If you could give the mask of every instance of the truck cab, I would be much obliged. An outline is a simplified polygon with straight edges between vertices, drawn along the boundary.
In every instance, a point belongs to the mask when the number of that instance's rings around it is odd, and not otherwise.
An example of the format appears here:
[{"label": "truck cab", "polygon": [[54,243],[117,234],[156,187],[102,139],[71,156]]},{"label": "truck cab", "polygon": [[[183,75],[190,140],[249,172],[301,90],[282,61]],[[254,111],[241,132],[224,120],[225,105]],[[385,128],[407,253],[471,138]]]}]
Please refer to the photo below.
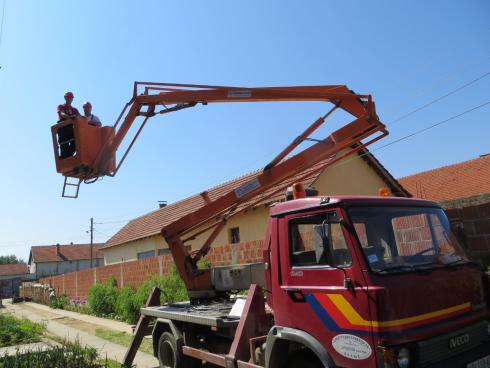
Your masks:
[{"label": "truck cab", "polygon": [[268,304],[274,312],[274,326],[267,337],[265,365],[271,367],[294,366],[291,359],[296,359],[307,367],[335,366],[346,367],[490,367],[490,332],[487,320],[488,312],[482,282],[482,273],[475,264],[468,259],[458,241],[451,232],[448,220],[443,211],[436,203],[417,199],[370,197],[348,197],[336,196],[307,198],[278,204],[272,208],[264,248],[265,275]]}]

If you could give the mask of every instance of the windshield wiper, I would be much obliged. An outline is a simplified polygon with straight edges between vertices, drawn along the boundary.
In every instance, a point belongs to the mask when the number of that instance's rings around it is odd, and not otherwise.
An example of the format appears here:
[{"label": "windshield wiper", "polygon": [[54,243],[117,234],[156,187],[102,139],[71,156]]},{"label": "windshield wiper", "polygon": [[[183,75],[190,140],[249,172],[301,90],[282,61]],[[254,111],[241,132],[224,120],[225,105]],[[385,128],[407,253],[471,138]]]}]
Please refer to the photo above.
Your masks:
[{"label": "windshield wiper", "polygon": [[385,268],[378,271],[378,273],[389,273],[392,271],[401,271],[405,270],[412,271],[416,269],[411,265],[395,265],[397,266],[385,267]]},{"label": "windshield wiper", "polygon": [[415,271],[418,273],[428,273],[432,272],[432,267],[430,267],[434,264],[431,262],[427,262],[429,263],[421,263],[412,265],[408,264],[392,266],[393,267],[387,267],[377,272],[382,273],[389,273],[392,271],[405,271],[403,270],[411,271]]},{"label": "windshield wiper", "polygon": [[463,258],[460,258],[458,259],[448,263],[442,263],[442,265],[446,266],[450,266],[463,263],[468,264],[475,264],[475,262],[470,261]]}]

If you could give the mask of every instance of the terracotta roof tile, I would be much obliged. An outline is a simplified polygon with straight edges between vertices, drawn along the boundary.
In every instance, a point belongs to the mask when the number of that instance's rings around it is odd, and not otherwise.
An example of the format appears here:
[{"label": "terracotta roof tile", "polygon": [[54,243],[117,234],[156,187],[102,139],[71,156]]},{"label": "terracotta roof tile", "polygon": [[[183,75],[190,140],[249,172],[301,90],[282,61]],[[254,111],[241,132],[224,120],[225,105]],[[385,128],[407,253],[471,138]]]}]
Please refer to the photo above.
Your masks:
[{"label": "terracotta roof tile", "polygon": [[[86,260],[90,259],[90,244],[69,244],[65,245],[60,245],[59,248],[60,255],[56,255],[56,245],[38,246],[32,246],[29,261],[29,263],[33,262],[37,263],[48,262],[60,262],[65,261]],[[93,259],[103,258],[103,254],[101,250],[103,243],[93,244]]]},{"label": "terracotta roof tile", "polygon": [[17,264],[8,264],[0,265],[0,276],[20,275],[24,275],[29,273],[27,265],[23,263],[19,263]]},{"label": "terracotta roof tile", "polygon": [[475,159],[431,170],[398,179],[400,183],[416,197],[424,198],[435,201],[441,201],[450,200],[468,197],[480,194],[490,193],[490,155],[486,155]]},{"label": "terracotta roof tile", "polygon": [[[163,227],[184,216],[202,207],[205,203],[201,195],[197,194],[166,206],[132,220],[127,224],[111,238],[107,242],[103,248],[108,248],[147,237],[158,235]],[[283,199],[284,195],[284,188],[297,181],[300,176],[307,175],[307,178],[302,182],[307,186],[313,183],[319,175],[318,171],[329,159],[323,161],[294,177],[256,197],[252,200],[237,208],[237,212],[249,204],[257,202],[257,206]],[[243,176],[217,186],[208,190],[208,194],[211,200],[218,198],[257,176],[262,171],[259,170]],[[401,186],[371,154],[366,148],[362,156],[364,160],[372,165],[376,165],[379,174],[389,185],[392,192],[401,195],[410,195]],[[279,192],[271,197],[265,198],[270,194],[279,190]]]}]

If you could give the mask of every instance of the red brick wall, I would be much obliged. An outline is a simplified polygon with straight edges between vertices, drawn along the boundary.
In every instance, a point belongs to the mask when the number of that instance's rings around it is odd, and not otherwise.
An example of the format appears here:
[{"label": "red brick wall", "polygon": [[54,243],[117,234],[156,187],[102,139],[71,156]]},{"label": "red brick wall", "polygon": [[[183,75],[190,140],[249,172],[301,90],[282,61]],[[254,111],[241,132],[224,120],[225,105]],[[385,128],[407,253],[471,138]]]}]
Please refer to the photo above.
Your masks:
[{"label": "red brick wall", "polygon": [[477,258],[481,256],[485,256],[490,255],[490,202],[476,205],[457,208],[447,209],[445,211],[449,218],[454,231],[463,242],[469,252]]},{"label": "red brick wall", "polygon": [[[152,275],[162,275],[167,273],[173,263],[172,255],[164,255],[140,260],[108,265],[90,269],[42,278],[38,281],[42,284],[48,284],[53,287],[57,295],[65,294],[71,297],[80,297],[85,299],[91,286],[97,281],[104,282],[110,277],[114,279],[119,287],[130,286],[137,288],[145,281],[152,277]],[[249,263],[262,261],[262,240],[234,244],[230,244],[212,248],[208,254],[207,259],[215,266],[219,266],[228,265],[236,263]]]}]

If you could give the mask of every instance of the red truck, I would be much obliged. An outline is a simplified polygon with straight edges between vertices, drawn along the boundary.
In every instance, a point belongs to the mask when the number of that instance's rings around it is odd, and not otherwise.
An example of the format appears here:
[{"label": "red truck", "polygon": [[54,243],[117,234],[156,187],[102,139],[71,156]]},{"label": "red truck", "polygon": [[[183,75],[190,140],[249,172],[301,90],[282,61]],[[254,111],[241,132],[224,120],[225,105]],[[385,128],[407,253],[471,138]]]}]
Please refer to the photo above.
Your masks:
[{"label": "red truck", "polygon": [[[292,143],[250,180],[216,198],[210,198],[208,193],[202,193],[203,205],[162,229],[162,234],[170,248],[177,268],[188,290],[190,302],[160,305],[159,291],[155,289],[144,306],[124,363],[130,365],[143,336],[152,334],[155,357],[159,357],[160,367],[181,368],[202,366],[202,362],[228,368],[359,367],[388,368],[441,367],[490,368],[490,331],[488,321],[488,295],[484,295],[483,274],[467,257],[453,234],[443,210],[435,203],[417,199],[390,197],[312,196],[299,184],[306,170],[309,175],[361,149],[388,134],[378,118],[370,96],[355,94],[344,86],[283,87],[253,88],[156,84],[146,85],[143,95],[138,94],[136,82],[133,96],[113,128],[89,127],[82,118],[52,126],[54,148],[58,172],[78,180],[77,192],[81,181],[91,182],[104,175],[114,176],[120,165],[115,163],[115,152],[137,116],[144,116],[143,127],[148,118],[157,114],[156,106],[164,106],[160,114],[215,102],[302,101],[329,101],[335,106],[300,134]],[[199,269],[196,263],[204,257],[229,218],[273,196],[292,184],[292,199],[271,207],[261,263]],[[320,140],[308,138],[337,107],[355,116],[353,121]],[[185,242],[205,234],[206,239],[200,249],[190,252]],[[306,140],[315,141],[313,145],[293,156],[287,156]],[[69,139],[74,151],[69,155],[62,155],[64,139]],[[247,297],[235,296],[233,290],[248,290]],[[124,115],[121,127],[116,131],[117,125]]]},{"label": "red truck", "polygon": [[[155,355],[159,357],[161,367],[197,367],[204,361],[223,367],[306,367],[380,367],[393,368],[422,367],[488,367],[490,363],[490,334],[487,305],[482,286],[482,273],[475,264],[469,261],[457,240],[451,233],[448,220],[443,211],[436,203],[415,199],[400,198],[335,196],[298,199],[275,205],[271,208],[267,233],[264,241],[265,305],[261,288],[255,285],[250,287],[247,299],[218,299],[207,302],[149,306],[142,309],[143,319],[157,318],[152,329]],[[239,287],[244,281],[262,283],[258,275],[260,264],[214,268],[213,282],[218,290],[227,284]],[[243,309],[237,313],[231,313],[233,306],[243,305]]]}]

